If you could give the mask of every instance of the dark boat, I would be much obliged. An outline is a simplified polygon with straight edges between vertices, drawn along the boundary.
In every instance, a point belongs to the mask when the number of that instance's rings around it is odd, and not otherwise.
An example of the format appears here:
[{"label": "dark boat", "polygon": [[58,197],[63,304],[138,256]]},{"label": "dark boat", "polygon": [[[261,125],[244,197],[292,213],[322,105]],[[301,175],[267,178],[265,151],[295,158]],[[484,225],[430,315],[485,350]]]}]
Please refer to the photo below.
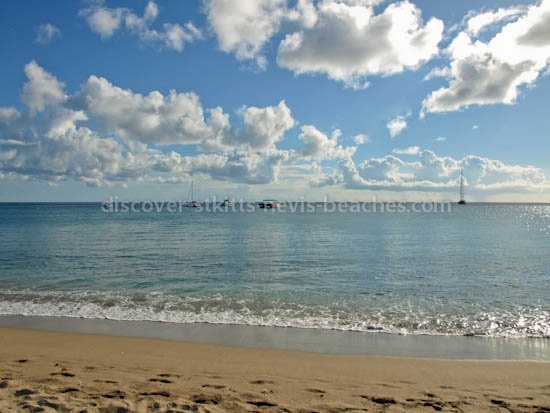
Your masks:
[{"label": "dark boat", "polygon": [[264,200],[264,201],[258,203],[259,208],[264,209],[278,209],[282,207],[282,204],[279,202],[275,200]]}]

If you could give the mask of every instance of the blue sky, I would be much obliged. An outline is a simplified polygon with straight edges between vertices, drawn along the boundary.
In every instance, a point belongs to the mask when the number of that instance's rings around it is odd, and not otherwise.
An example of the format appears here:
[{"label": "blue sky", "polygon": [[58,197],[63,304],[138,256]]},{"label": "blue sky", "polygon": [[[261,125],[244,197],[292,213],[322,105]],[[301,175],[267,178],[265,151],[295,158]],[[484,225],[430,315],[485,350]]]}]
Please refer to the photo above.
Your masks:
[{"label": "blue sky", "polygon": [[[326,196],[342,199],[455,199],[460,165],[464,166],[470,199],[550,201],[550,161],[548,116],[550,35],[540,24],[548,21],[550,2],[506,1],[404,2],[346,0],[253,2],[221,0],[189,1],[109,1],[102,2],[76,1],[7,1],[0,4],[1,64],[0,127],[0,201],[102,200],[113,194],[126,199],[182,199],[192,178],[204,196],[260,198],[267,197],[322,199]],[[209,123],[209,109],[218,108],[224,123]],[[159,105],[145,98],[154,90],[162,95]],[[392,36],[384,27],[405,30],[405,35]],[[170,91],[181,97],[180,105],[169,100]],[[407,33],[418,34],[418,40],[405,39]],[[440,68],[442,76],[425,76]],[[428,100],[439,89],[443,94]]]}]

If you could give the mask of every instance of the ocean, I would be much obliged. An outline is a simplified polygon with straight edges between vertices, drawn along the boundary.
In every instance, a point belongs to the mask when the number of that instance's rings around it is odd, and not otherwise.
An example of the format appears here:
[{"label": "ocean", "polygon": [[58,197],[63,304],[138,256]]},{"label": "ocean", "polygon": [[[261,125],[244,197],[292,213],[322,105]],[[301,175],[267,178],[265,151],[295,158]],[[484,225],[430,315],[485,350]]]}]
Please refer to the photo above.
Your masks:
[{"label": "ocean", "polygon": [[550,338],[550,204],[470,204],[439,212],[387,211],[326,211],[319,205],[312,211],[240,210],[225,212],[186,208],[176,211],[154,211],[105,212],[101,204],[0,203],[0,315],[76,317],[98,319],[253,325],[414,335],[440,335]]}]

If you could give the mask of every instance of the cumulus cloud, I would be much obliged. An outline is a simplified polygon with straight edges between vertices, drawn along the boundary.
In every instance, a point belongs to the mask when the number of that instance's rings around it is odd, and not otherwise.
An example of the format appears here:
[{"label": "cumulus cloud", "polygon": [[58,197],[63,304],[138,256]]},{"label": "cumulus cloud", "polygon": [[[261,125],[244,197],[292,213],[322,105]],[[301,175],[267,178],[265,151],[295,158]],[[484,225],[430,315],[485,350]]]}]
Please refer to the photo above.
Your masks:
[{"label": "cumulus cloud", "polygon": [[354,136],[354,143],[357,145],[361,145],[370,142],[370,139],[368,135],[364,134],[358,134]]},{"label": "cumulus cloud", "polygon": [[406,161],[393,155],[388,155],[378,158],[371,158],[363,161],[358,164],[351,158],[343,159],[339,164],[339,171],[345,187],[351,189],[392,190],[403,190],[437,192],[444,191],[456,191],[460,181],[460,168],[463,167],[468,191],[499,192],[504,190],[514,192],[540,192],[548,189],[550,184],[542,170],[532,166],[509,165],[497,160],[471,155],[458,159],[446,156],[440,156],[430,150],[413,151],[417,159]]},{"label": "cumulus cloud", "polygon": [[40,111],[50,105],[56,105],[65,99],[64,84],[42,68],[35,62],[33,61],[25,66],[25,73],[28,79],[23,88],[21,96],[22,102],[28,106],[32,110]]},{"label": "cumulus cloud", "polygon": [[179,93],[171,90],[166,96],[157,91],[144,95],[120,88],[110,83],[107,79],[91,76],[81,87],[80,91],[70,98],[67,103],[72,109],[81,110],[90,115],[98,124],[102,132],[114,134],[127,139],[160,145],[175,144],[201,144],[202,148],[208,151],[222,151],[240,148],[261,151],[272,149],[284,136],[285,132],[295,125],[289,108],[283,100],[277,106],[259,107],[242,107],[238,113],[242,118],[243,128],[230,125],[229,115],[220,108],[204,109],[198,96],[193,92]]},{"label": "cumulus cloud", "polygon": [[216,35],[220,49],[225,52],[234,53],[238,60],[255,59],[260,67],[265,68],[265,59],[261,54],[262,47],[279,29],[280,23],[287,13],[286,0],[207,0],[204,5],[210,25]]},{"label": "cumulus cloud", "polygon": [[201,174],[215,179],[250,184],[265,184],[277,181],[282,165],[291,159],[292,151],[271,150],[265,153],[244,152],[236,151],[214,154],[201,154],[194,156],[183,156],[175,151],[164,153],[145,144],[133,141],[119,140],[114,137],[103,136],[84,125],[87,118],[84,112],[58,108],[54,112],[47,114],[46,119],[40,120],[29,113],[0,118],[0,132],[17,139],[0,139],[0,172],[7,176],[56,182],[72,179],[93,186],[108,186],[119,183],[124,184],[128,181],[162,183],[176,183],[187,182],[192,175]]},{"label": "cumulus cloud", "polygon": [[[542,170],[533,166],[509,165],[497,160],[471,155],[458,160],[414,147],[395,150],[392,155],[355,161],[356,146],[345,147],[339,141],[342,133],[337,129],[328,135],[312,125],[302,125],[299,136],[301,145],[295,149],[281,149],[276,146],[296,123],[284,100],[269,107],[243,107],[237,112],[242,122],[237,126],[230,123],[229,117],[221,108],[203,109],[197,94],[172,92],[166,95],[156,92],[142,95],[115,86],[105,79],[91,76],[74,95],[66,93],[62,82],[33,61],[25,67],[27,80],[20,95],[26,108],[0,107],[0,179],[30,179],[55,183],[71,180],[95,186],[116,184],[123,185],[129,182],[174,183],[186,182],[196,175],[218,180],[251,185],[272,183],[282,179],[302,180],[313,186],[339,185],[350,189],[378,189],[430,191],[455,191],[458,184],[460,165],[464,166],[468,190],[489,192],[532,191],[548,190],[550,186]],[[175,150],[168,151],[158,146],[173,143],[194,145],[198,153],[194,155],[183,155]],[[397,156],[408,155],[405,160]]]},{"label": "cumulus cloud", "polygon": [[[23,88],[21,98],[29,108],[24,112],[12,107],[0,107],[0,172],[3,178],[16,176],[25,179],[35,179],[53,182],[71,179],[95,186],[132,181],[142,182],[173,183],[188,181],[193,174],[202,174],[215,179],[254,184],[275,182],[283,165],[295,159],[294,151],[277,149],[275,145],[294,124],[290,110],[282,100],[277,106],[240,108],[243,127],[231,126],[228,116],[220,107],[204,110],[196,94],[171,92],[165,96],[156,91],[143,95],[114,86],[107,79],[91,76],[74,95],[66,95],[62,82],[33,61],[24,68],[28,79]],[[208,142],[218,142],[217,153],[204,153],[194,156],[184,156],[174,151],[166,153],[156,148],[160,144],[193,144],[206,146]]]},{"label": "cumulus cloud", "polygon": [[392,151],[392,153],[400,155],[416,155],[420,153],[420,147],[416,146],[408,146],[410,147],[402,148],[397,148]]},{"label": "cumulus cloud", "polygon": [[57,27],[50,23],[45,23],[47,24],[42,24],[36,27],[35,30],[36,33],[35,42],[41,44],[47,44],[54,40],[55,38],[60,37],[61,33]]},{"label": "cumulus cloud", "polygon": [[[502,10],[472,17],[467,23],[467,28],[458,34],[451,43],[446,52],[452,61],[447,69],[450,79],[448,85],[433,92],[423,101],[423,113],[455,111],[472,105],[507,104],[515,104],[522,85],[532,85],[548,65],[550,58],[550,26],[548,22],[550,15],[550,0],[542,0],[539,4],[523,9]],[[502,26],[499,32],[485,43],[475,35],[486,25],[507,19],[514,19]]]},{"label": "cumulus cloud", "polygon": [[390,135],[392,139],[399,135],[400,134],[406,129],[408,125],[406,120],[406,116],[397,116],[397,117],[389,121],[386,125],[389,131]]},{"label": "cumulus cloud", "polygon": [[466,26],[466,31],[472,35],[477,35],[483,30],[501,21],[511,19],[525,12],[525,7],[511,7],[509,8],[503,8],[493,11],[484,12],[469,16]]},{"label": "cumulus cloud", "polygon": [[371,75],[390,75],[414,68],[438,54],[438,44],[442,38],[444,23],[436,18],[430,19],[425,25],[422,20],[421,11],[415,5],[407,1],[390,4],[381,14],[375,14],[371,5],[364,2],[340,2],[327,0],[318,2],[316,23],[286,35],[279,47],[277,60],[279,65],[300,74],[307,73],[322,73],[335,80],[341,81],[355,89],[367,86],[365,77]]},{"label": "cumulus cloud", "polygon": [[243,145],[258,150],[263,150],[273,148],[276,143],[281,140],[286,132],[294,126],[295,122],[284,100],[276,106],[262,108],[256,107],[243,107],[240,112],[242,116],[244,125],[242,129],[232,131],[223,141],[232,145]]},{"label": "cumulus cloud", "polygon": [[321,0],[298,0],[289,4],[288,0],[204,0],[204,8],[210,25],[217,38],[220,49],[233,54],[240,60],[254,60],[260,68],[265,68],[267,62],[264,52],[265,46],[282,27],[291,28],[278,47],[277,61],[279,65],[298,73],[323,73],[354,88],[367,87],[366,75],[389,75],[415,68],[438,53],[438,44],[443,34],[443,21],[433,18],[424,25],[420,9],[408,1],[391,4],[381,13],[376,15],[373,8],[382,1]]},{"label": "cumulus cloud", "polygon": [[104,6],[102,2],[95,4],[88,8],[82,9],[79,13],[80,16],[84,17],[91,30],[99,35],[103,40],[111,37],[120,29],[124,29],[127,33],[138,37],[142,43],[155,47],[165,48],[171,50],[182,51],[185,45],[193,42],[202,37],[201,31],[190,21],[183,26],[175,23],[164,23],[160,31],[150,27],[155,21],[159,14],[158,5],[154,2],[150,0],[147,4],[142,16],[137,15],[127,8],[111,8]]},{"label": "cumulus cloud", "polygon": [[317,160],[339,158],[344,158],[352,156],[355,153],[356,147],[349,147],[345,148],[338,144],[338,140],[341,136],[341,131],[336,129],[332,132],[331,137],[322,132],[312,125],[306,125],[301,128],[301,132],[299,138],[302,142],[303,146],[300,153],[305,157]]},{"label": "cumulus cloud", "polygon": [[229,181],[251,184],[267,184],[277,181],[283,164],[291,158],[292,154],[288,151],[273,150],[265,154],[251,153],[241,153],[237,152],[229,154],[217,155],[201,155],[189,158],[191,173],[203,173],[208,175],[215,179]]},{"label": "cumulus cloud", "polygon": [[136,178],[143,175],[152,165],[151,154],[145,150],[138,153],[129,153],[126,148],[114,139],[102,138],[88,128],[77,124],[85,119],[85,115],[81,112],[58,109],[39,120],[30,113],[20,113],[19,117],[24,118],[24,122],[12,122],[1,119],[2,129],[18,139],[5,140],[0,143],[0,153],[13,153],[9,159],[1,159],[0,170],[8,174],[53,182],[69,179],[73,179],[93,186],[104,185],[131,177]]},{"label": "cumulus cloud", "polygon": [[70,106],[75,109],[84,111],[94,118],[104,132],[117,134],[125,138],[146,142],[153,142],[159,144],[188,144],[197,143],[217,135],[230,126],[228,117],[220,108],[204,111],[198,96],[192,92],[182,93],[171,91],[165,96],[158,91],[154,91],[145,96],[113,85],[106,79],[94,76],[90,76],[80,89],[69,101]]}]

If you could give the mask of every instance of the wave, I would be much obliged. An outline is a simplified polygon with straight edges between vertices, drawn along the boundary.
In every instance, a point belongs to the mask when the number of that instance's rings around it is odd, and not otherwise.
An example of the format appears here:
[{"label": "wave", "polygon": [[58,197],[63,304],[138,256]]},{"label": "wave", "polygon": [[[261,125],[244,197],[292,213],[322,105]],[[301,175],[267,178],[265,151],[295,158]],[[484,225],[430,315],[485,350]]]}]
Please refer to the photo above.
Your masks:
[{"label": "wave", "polygon": [[229,324],[371,332],[407,335],[450,335],[519,338],[550,338],[550,311],[534,307],[518,307],[511,311],[488,311],[474,308],[457,310],[449,307],[445,313],[438,309],[395,304],[377,308],[355,308],[347,303],[307,304],[260,299],[256,297],[229,297],[219,294],[199,297],[170,295],[165,293],[135,293],[84,291],[62,291],[7,290],[0,292],[0,315],[50,316],[129,321],[150,321],[176,323],[196,323]]}]

